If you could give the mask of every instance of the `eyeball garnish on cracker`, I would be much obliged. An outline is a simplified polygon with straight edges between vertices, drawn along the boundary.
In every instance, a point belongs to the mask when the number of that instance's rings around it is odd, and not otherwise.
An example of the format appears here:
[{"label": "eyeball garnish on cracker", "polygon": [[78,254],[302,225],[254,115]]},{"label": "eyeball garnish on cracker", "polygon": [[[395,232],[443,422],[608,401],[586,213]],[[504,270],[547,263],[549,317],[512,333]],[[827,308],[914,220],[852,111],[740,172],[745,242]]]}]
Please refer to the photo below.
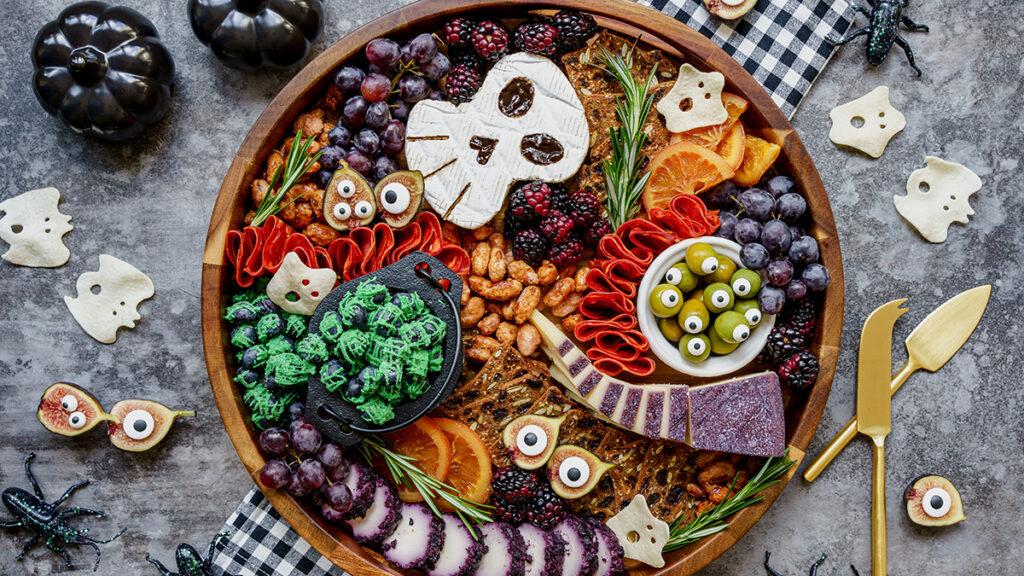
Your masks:
[{"label": "eyeball garnish on cracker", "polygon": [[64,265],[70,257],[70,252],[63,242],[62,237],[73,229],[70,216],[60,213],[58,206],[60,199],[60,192],[55,188],[49,187],[30,191],[0,203],[0,238],[9,244],[10,248],[1,257],[7,261],[19,266],[52,268]]},{"label": "eyeball garnish on cracker", "polygon": [[643,495],[638,494],[632,499],[631,503],[605,523],[615,533],[622,547],[626,558],[633,559],[656,568],[664,567],[665,563],[662,551],[669,538],[670,532],[669,525],[652,514]]},{"label": "eyeball garnish on cracker", "polygon": [[728,114],[722,101],[721,94],[724,87],[724,76],[717,72],[701,72],[689,64],[683,64],[680,68],[678,76],[672,88],[656,105],[658,112],[664,117],[667,129],[675,134],[698,128],[720,124],[728,119]]},{"label": "eyeball garnish on cracker", "polygon": [[100,266],[98,271],[84,273],[77,279],[77,297],[64,296],[64,300],[74,318],[89,335],[101,343],[110,344],[116,342],[118,328],[133,328],[140,317],[137,308],[141,302],[153,296],[154,288],[152,280],[139,270],[127,263],[110,255],[102,254],[99,258]]},{"label": "eyeball garnish on cracker", "polygon": [[268,284],[266,291],[269,298],[284,311],[307,316],[312,315],[318,305],[334,286],[338,276],[333,269],[316,269],[306,266],[294,252],[289,252],[285,257],[281,265]]},{"label": "eyeball garnish on cracker", "polygon": [[863,96],[834,108],[829,112],[832,125],[829,135],[831,141],[836,144],[853,148],[876,158],[880,157],[891,139],[906,126],[905,116],[890,104],[889,96],[890,92],[888,86],[880,86]]},{"label": "eyeball garnish on cracker", "polygon": [[899,214],[913,225],[925,239],[936,244],[946,241],[949,225],[953,222],[968,223],[970,215],[975,213],[968,203],[968,198],[981,188],[982,181],[975,173],[963,165],[931,156],[926,156],[926,166],[911,173],[906,186],[907,196],[893,196],[894,203]]}]

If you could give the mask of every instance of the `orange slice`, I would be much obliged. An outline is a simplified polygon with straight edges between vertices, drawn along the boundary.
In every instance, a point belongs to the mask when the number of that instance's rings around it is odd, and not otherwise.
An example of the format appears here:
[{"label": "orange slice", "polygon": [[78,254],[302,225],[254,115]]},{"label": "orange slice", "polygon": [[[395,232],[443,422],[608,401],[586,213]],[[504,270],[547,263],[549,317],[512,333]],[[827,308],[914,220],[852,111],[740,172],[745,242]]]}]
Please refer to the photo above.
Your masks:
[{"label": "orange slice", "polygon": [[755,186],[778,157],[781,150],[780,146],[762,139],[755,136],[746,135],[742,162],[736,171],[733,181],[742,186]]},{"label": "orange slice", "polygon": [[667,208],[673,197],[682,194],[695,194],[705,190],[731,177],[734,172],[733,167],[722,157],[707,148],[688,142],[680,142],[666,147],[653,158],[650,164],[650,176],[643,194],[643,203],[649,215],[654,208]]},{"label": "orange slice", "polygon": [[737,121],[729,130],[715,149],[716,153],[723,157],[731,165],[734,170],[738,169],[742,162],[744,156],[745,144],[745,131],[742,123]]},{"label": "orange slice", "polygon": [[446,483],[457,489],[462,498],[473,502],[484,503],[491,493],[492,470],[489,452],[477,433],[464,424],[448,418],[432,418],[433,422],[445,433],[451,442],[452,452],[452,460]]},{"label": "orange slice", "polygon": [[[421,469],[434,478],[444,481],[448,476],[452,461],[451,443],[443,431],[430,418],[422,417],[403,429],[384,435],[394,452],[414,458]],[[424,500],[418,491],[405,487],[402,483],[396,482],[383,462],[377,461],[374,467],[396,486],[400,499],[405,502],[418,502]]]},{"label": "orange slice", "polygon": [[722,93],[722,100],[728,115],[727,120],[721,124],[699,128],[682,133],[671,134],[670,143],[689,142],[709,148],[714,149],[747,108],[749,102],[738,96],[727,93]]}]

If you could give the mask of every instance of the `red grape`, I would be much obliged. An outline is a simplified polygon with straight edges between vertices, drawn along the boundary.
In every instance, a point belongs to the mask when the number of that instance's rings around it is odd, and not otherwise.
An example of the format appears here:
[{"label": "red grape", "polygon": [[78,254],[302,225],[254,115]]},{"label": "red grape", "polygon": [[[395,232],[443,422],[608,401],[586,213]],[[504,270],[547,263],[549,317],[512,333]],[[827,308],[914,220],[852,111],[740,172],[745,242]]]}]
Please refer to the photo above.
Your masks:
[{"label": "red grape", "polygon": [[[301,420],[305,421],[305,403],[298,401],[289,404],[288,411],[289,417],[291,421]],[[330,142],[333,144],[338,145],[336,142]]]},{"label": "red grape", "polygon": [[352,495],[350,489],[345,485],[338,482],[327,487],[324,493],[326,501],[331,507],[344,513],[350,509],[352,504]]},{"label": "red grape", "polygon": [[357,150],[352,150],[346,157],[346,161],[350,167],[364,175],[369,174],[373,166],[371,160],[363,153]]},{"label": "red grape", "polygon": [[274,455],[280,455],[286,453],[290,446],[290,440],[287,432],[278,428],[270,428],[262,432],[259,437],[259,444],[262,451],[267,454]]},{"label": "red grape", "polygon": [[303,497],[309,494],[310,490],[300,481],[297,475],[293,474],[292,475],[286,489],[289,494],[295,497]]},{"label": "red grape", "polygon": [[365,115],[365,125],[374,130],[380,130],[384,128],[387,123],[391,118],[390,108],[386,102],[381,101],[371,104],[368,108]]},{"label": "red grape", "polygon": [[384,129],[381,136],[381,142],[383,150],[387,153],[392,154],[398,154],[403,149],[405,141],[405,126],[401,121],[395,120],[391,120]]},{"label": "red grape", "polygon": [[376,132],[368,128],[366,128],[357,133],[354,139],[354,146],[360,151],[369,156],[376,154],[380,149],[380,139]]},{"label": "red grape", "polygon": [[324,502],[321,506],[320,511],[322,517],[329,522],[340,522],[344,520],[344,512],[332,508],[328,503]]},{"label": "red grape", "polygon": [[401,55],[400,47],[395,41],[385,38],[375,38],[368,43],[365,48],[365,54],[370,63],[379,67],[383,70],[390,70],[399,62]]},{"label": "red grape", "polygon": [[361,95],[357,95],[350,98],[345,102],[341,115],[341,120],[345,126],[351,130],[359,128],[364,124],[368,103]]},{"label": "red grape", "polygon": [[426,32],[415,37],[407,44],[409,53],[416,62],[422,64],[430,61],[437,53],[437,44],[433,37]]},{"label": "red grape", "polygon": [[388,97],[391,87],[390,80],[382,74],[376,73],[370,73],[362,82],[360,88],[361,93],[364,99],[369,102],[378,102],[385,101]]},{"label": "red grape", "polygon": [[349,66],[339,69],[334,78],[334,84],[347,95],[358,91],[360,85],[366,74],[363,70]]},{"label": "red grape", "polygon": [[301,463],[296,473],[296,475],[301,483],[310,490],[316,489],[323,485],[326,479],[322,464],[318,460],[308,459]]},{"label": "red grape", "polygon": [[381,156],[376,159],[373,170],[373,177],[378,180],[379,180],[392,173],[398,170],[397,163],[391,158],[387,156]]},{"label": "red grape", "polygon": [[793,277],[794,271],[794,265],[786,258],[778,258],[769,262],[766,271],[767,279],[772,285],[780,287],[785,287]]},{"label": "red grape", "polygon": [[420,65],[420,71],[425,79],[433,82],[438,80],[448,73],[450,66],[450,62],[447,56],[442,53],[437,53],[432,59]]},{"label": "red grape", "polygon": [[259,474],[259,480],[263,485],[273,489],[280,489],[289,485],[292,475],[289,466],[281,460],[270,460],[264,465]]},{"label": "red grape", "polygon": [[327,477],[332,482],[342,482],[346,480],[350,473],[350,465],[348,461],[342,459],[341,463],[334,467],[327,470]]},{"label": "red grape", "polygon": [[333,468],[338,466],[344,461],[344,455],[342,450],[338,445],[331,443],[326,443],[317,451],[317,458],[326,468]]},{"label": "red grape", "polygon": [[401,100],[410,103],[414,103],[424,99],[429,95],[430,90],[430,86],[424,78],[413,75],[411,76],[403,76],[399,81],[397,86]]},{"label": "red grape", "polygon": [[295,449],[301,454],[313,454],[318,450],[321,444],[321,434],[312,424],[304,423],[295,428],[292,433],[292,443]]}]

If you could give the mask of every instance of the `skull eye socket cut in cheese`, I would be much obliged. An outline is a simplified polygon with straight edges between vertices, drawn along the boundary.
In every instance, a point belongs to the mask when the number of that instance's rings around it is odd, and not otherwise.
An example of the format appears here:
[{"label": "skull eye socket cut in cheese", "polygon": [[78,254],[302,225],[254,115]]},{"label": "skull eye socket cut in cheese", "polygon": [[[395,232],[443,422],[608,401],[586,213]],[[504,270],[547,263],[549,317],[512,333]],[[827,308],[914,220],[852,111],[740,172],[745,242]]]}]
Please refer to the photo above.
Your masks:
[{"label": "skull eye socket cut in cheese", "polygon": [[829,135],[830,140],[837,145],[850,147],[865,153],[874,158],[880,157],[891,139],[906,126],[906,117],[889,102],[889,87],[880,86],[859,98],[833,108],[830,113],[832,125]]},{"label": "skull eye socket cut in cheese", "polygon": [[60,199],[60,192],[55,188],[50,187],[30,191],[0,203],[0,238],[10,245],[9,249],[2,255],[3,259],[16,265],[31,267],[58,267],[64,265],[70,257],[70,251],[63,243],[62,237],[73,229],[70,216],[60,213],[58,206]]},{"label": "skull eye socket cut in cheese", "polygon": [[457,106],[449,102],[426,100],[416,103],[409,116],[405,151],[409,168],[423,173],[426,200],[435,211],[460,227],[474,229],[486,224],[500,211],[510,187],[516,180],[539,180],[561,182],[573,176],[581,167],[589,146],[589,129],[583,107],[573,87],[558,66],[544,57],[527,53],[516,53],[503,58],[495,64],[472,100]]},{"label": "skull eye socket cut in cheese", "polygon": [[728,114],[722,101],[721,94],[724,87],[724,76],[717,72],[701,72],[688,63],[680,66],[678,76],[672,88],[657,104],[656,108],[663,117],[668,131],[675,133],[685,132],[697,128],[720,124],[728,120]]},{"label": "skull eye socket cut in cheese", "polygon": [[77,279],[77,297],[64,296],[64,300],[72,315],[89,335],[101,343],[110,344],[116,342],[118,328],[134,328],[135,322],[141,318],[136,307],[142,302],[154,295],[154,287],[152,280],[133,266],[110,255],[102,254],[99,258],[100,266],[98,271],[84,273]]},{"label": "skull eye socket cut in cheese", "polygon": [[906,186],[907,195],[892,197],[898,212],[919,231],[924,238],[933,243],[940,243],[946,240],[949,226],[953,222],[968,223],[970,215],[975,214],[968,201],[969,197],[982,188],[982,181],[975,173],[963,165],[931,156],[926,156],[926,166],[911,173]]}]

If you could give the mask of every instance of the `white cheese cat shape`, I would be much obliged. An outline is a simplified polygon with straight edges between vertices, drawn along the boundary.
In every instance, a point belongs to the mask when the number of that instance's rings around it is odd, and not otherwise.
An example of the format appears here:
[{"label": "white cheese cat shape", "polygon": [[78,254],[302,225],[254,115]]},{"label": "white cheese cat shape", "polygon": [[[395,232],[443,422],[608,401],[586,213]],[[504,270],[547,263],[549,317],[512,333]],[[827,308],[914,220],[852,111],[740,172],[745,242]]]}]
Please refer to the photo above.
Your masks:
[{"label": "white cheese cat shape", "polygon": [[589,129],[583,107],[572,86],[560,69],[549,59],[529,53],[515,53],[501,59],[495,64],[472,100],[457,106],[449,102],[426,100],[415,104],[408,119],[405,152],[409,168],[424,174],[426,200],[439,215],[463,228],[475,229],[487,223],[501,210],[510,187],[516,180],[540,180],[559,183],[573,176],[580,168],[588,151]]}]

